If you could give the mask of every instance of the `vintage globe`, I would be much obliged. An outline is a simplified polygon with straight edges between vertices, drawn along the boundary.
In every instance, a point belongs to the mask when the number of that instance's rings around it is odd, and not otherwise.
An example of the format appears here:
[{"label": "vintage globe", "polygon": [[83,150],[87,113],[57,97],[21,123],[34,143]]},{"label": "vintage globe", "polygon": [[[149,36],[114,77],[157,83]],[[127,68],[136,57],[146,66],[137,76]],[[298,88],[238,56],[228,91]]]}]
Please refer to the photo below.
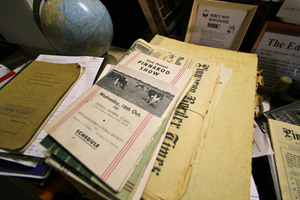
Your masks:
[{"label": "vintage globe", "polygon": [[101,56],[105,54],[111,44],[113,36],[113,26],[111,18],[108,11],[100,0],[46,0],[41,10],[41,26],[45,36],[53,47],[60,53],[66,55],[76,55]]}]

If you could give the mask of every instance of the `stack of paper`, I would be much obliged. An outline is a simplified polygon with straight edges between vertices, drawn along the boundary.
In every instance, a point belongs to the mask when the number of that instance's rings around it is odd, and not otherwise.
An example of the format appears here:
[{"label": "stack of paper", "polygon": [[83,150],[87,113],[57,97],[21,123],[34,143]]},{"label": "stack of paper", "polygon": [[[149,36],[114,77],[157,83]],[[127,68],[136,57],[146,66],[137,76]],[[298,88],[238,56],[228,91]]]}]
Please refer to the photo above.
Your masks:
[{"label": "stack of paper", "polygon": [[93,188],[98,188],[99,195],[108,198],[112,195],[118,198],[128,198],[137,181],[141,178],[141,174],[152,155],[153,151],[165,130],[174,109],[192,85],[192,70],[180,67],[165,61],[149,56],[138,51],[134,51],[121,60],[112,70],[80,97],[60,115],[44,128],[50,135],[41,143],[48,149],[50,154],[47,162],[61,171],[68,172],[68,176]]},{"label": "stack of paper", "polygon": [[[257,56],[252,54],[207,47],[185,43],[157,35],[151,42],[152,45],[165,50],[167,49],[171,52],[178,52],[201,59],[218,62],[221,65],[232,71],[230,78],[225,86],[221,81],[217,94],[213,99],[214,105],[208,109],[208,115],[205,120],[202,129],[198,131],[198,136],[195,136],[196,132],[193,127],[197,125],[199,120],[193,120],[191,116],[187,115],[186,119],[183,123],[189,124],[189,129],[184,131],[178,130],[176,133],[179,139],[174,147],[169,150],[158,175],[154,171],[151,175],[144,192],[143,197],[151,199],[233,199],[250,199],[251,166],[253,146],[253,135],[254,107],[257,78]],[[199,145],[192,150],[196,153],[186,161],[186,153],[190,142],[194,143],[195,139],[199,141]],[[140,47],[146,49],[154,55],[160,56],[161,54],[147,46]],[[187,170],[180,174],[176,171],[181,167]],[[184,137],[190,132],[194,137]],[[161,157],[157,156],[157,164],[159,165]],[[185,138],[189,142],[183,142]]]},{"label": "stack of paper", "polygon": [[48,134],[41,143],[46,149],[46,163],[60,172],[79,190],[89,198],[120,199],[206,199],[250,199],[251,164],[253,145],[253,128],[257,71],[257,55],[184,43],[157,35],[150,44],[140,39],[135,42],[120,62],[108,73],[82,94],[44,127]]},{"label": "stack of paper", "polygon": [[[158,155],[163,156],[167,154],[168,149],[175,148],[178,137],[169,127],[176,125],[179,129],[183,121],[189,121],[186,113],[192,113],[199,118],[197,125],[190,120],[189,124],[194,126],[196,136],[201,129],[202,123],[215,90],[219,82],[220,65],[214,61],[201,60],[197,58],[160,49],[150,48],[150,44],[142,40],[137,40],[132,46],[126,55],[113,70],[105,76],[53,121],[46,129],[49,134],[41,143],[48,149],[46,162],[58,170],[84,194],[89,198],[122,199],[140,199],[151,171],[157,173],[160,168],[152,168]],[[196,141],[187,144],[194,147],[187,159],[195,154],[195,149],[200,142]],[[149,47],[148,51],[144,51],[145,47]],[[162,160],[158,165],[163,164]],[[165,154],[161,149],[165,149]]]},{"label": "stack of paper", "polygon": [[36,60],[27,64],[20,70],[13,77],[0,91],[1,99],[1,114],[2,120],[1,127],[0,174],[5,176],[26,177],[42,184],[52,170],[44,162],[46,149],[39,144],[46,135],[42,128],[47,123],[92,85],[98,70],[104,58],[84,57],[72,57],[60,56],[40,55]]}]

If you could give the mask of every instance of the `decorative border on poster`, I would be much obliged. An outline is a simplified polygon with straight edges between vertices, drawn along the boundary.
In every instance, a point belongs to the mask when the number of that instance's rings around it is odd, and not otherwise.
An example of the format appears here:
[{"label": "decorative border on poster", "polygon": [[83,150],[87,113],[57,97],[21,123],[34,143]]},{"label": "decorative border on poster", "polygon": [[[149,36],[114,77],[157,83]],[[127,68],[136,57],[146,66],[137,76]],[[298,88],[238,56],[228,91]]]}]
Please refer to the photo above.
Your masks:
[{"label": "decorative border on poster", "polygon": [[[257,5],[244,4],[240,3],[235,3],[219,1],[199,0],[194,0],[193,5],[185,38],[185,42],[192,43],[197,43],[191,42],[193,34],[197,34],[198,30],[195,30],[197,18],[200,6],[212,7],[216,9],[221,9],[226,15],[224,19],[222,19],[222,15],[213,17],[212,15],[212,20],[216,21],[216,17],[223,21],[218,24],[227,23],[231,20],[227,18],[232,16],[232,20],[232,21],[236,20],[236,16],[235,18],[230,11],[234,10],[238,12],[241,11],[241,12],[246,11],[246,16],[245,16],[243,21],[239,27],[238,31],[231,40],[231,45],[225,45],[225,47],[218,46],[218,44],[215,45],[217,46],[207,45],[204,46],[212,46],[212,47],[228,49],[237,51],[239,49],[242,42],[251,23],[257,8]],[[216,31],[215,35],[219,37],[224,37],[224,32],[222,29],[222,33],[219,29],[219,35],[217,34],[218,32]],[[219,43],[226,43],[227,38],[225,37],[222,42],[220,38]],[[201,24],[197,26],[202,26]],[[198,43],[200,45],[204,45],[199,43]],[[228,20],[226,21],[223,20]]]}]

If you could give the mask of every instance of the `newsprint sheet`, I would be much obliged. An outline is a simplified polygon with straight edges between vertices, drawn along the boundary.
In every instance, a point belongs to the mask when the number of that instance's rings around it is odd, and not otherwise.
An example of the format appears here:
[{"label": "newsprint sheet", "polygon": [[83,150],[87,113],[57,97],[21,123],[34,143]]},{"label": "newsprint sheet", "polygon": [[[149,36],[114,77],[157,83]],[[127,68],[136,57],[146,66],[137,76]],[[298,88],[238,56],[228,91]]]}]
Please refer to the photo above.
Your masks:
[{"label": "newsprint sheet", "polygon": [[179,66],[193,70],[193,75],[196,80],[191,88],[176,110],[162,146],[157,154],[152,170],[143,194],[143,199],[177,199],[185,193],[188,183],[197,151],[196,150],[199,146],[203,121],[207,113],[208,108],[213,95],[216,88],[219,83],[220,71],[220,65],[216,62],[200,59],[195,56],[191,56],[166,49],[147,43],[143,40],[139,39],[131,46],[130,51],[137,50],[152,56],[175,64]]},{"label": "newsprint sheet", "polygon": [[275,163],[276,163],[278,179],[280,187],[282,200],[291,199],[295,200],[300,199],[300,126],[298,126],[283,122],[275,120],[269,119],[269,123],[271,139],[275,157]]},{"label": "newsprint sheet", "polygon": [[[232,73],[215,110],[206,133],[202,134],[202,126],[198,126],[199,123],[204,123],[200,116],[196,116],[192,113],[200,113],[198,109],[202,105],[194,106],[197,104],[205,101],[202,97],[196,98],[197,102],[191,104],[187,110],[186,114],[189,118],[181,123],[181,128],[176,133],[179,137],[175,147],[170,147],[167,156],[164,160],[160,175],[156,177],[152,174],[147,184],[146,189],[152,197],[148,199],[172,199],[171,197],[165,198],[166,194],[173,196],[177,194],[174,199],[179,199],[181,195],[185,195],[186,199],[220,199],[224,200],[241,199],[249,200],[250,194],[250,189],[251,166],[253,147],[253,126],[254,100],[256,88],[257,74],[257,55],[197,45],[186,43],[165,37],[156,35],[150,44],[154,45],[194,57],[203,60],[218,62],[225,65],[227,69],[232,69]],[[203,148],[199,148],[202,154],[196,167],[195,155],[186,162],[186,153],[188,148],[191,152],[195,152],[195,149],[189,149],[196,139],[198,141],[201,136],[200,142]],[[206,71],[201,78],[197,88],[198,92],[190,94],[193,95],[204,94],[208,91],[208,87],[214,85],[206,79],[209,71]],[[174,176],[181,173],[172,171],[182,166],[184,162],[190,164],[185,175],[178,175],[176,182],[172,181]],[[166,183],[159,182],[158,179],[164,180],[162,173],[168,177]],[[157,193],[157,187],[154,186],[160,184],[160,194]],[[190,182],[189,177],[194,177],[196,182]],[[176,62],[184,63],[179,57]],[[214,69],[212,64],[208,69]],[[151,198],[155,196],[160,198]],[[202,106],[207,109],[208,107]]]}]

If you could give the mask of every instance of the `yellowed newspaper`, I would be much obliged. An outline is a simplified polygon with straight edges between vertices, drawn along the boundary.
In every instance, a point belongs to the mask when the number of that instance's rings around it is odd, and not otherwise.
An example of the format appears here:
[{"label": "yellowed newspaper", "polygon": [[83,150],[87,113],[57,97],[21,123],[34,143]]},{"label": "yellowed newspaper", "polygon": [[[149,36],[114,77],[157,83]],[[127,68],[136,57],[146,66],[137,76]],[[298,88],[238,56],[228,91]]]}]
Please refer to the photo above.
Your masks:
[{"label": "yellowed newspaper", "polygon": [[138,40],[132,45],[131,50],[139,50],[152,56],[159,58],[186,68],[192,69],[194,73],[195,82],[188,93],[177,108],[157,157],[148,182],[145,189],[143,196],[144,199],[175,199],[183,195],[187,187],[193,163],[197,152],[196,150],[200,141],[200,136],[204,118],[216,87],[219,82],[220,66],[217,62],[201,59],[172,51],[154,46],[142,40]]},{"label": "yellowed newspaper", "polygon": [[284,200],[291,199],[295,199],[295,200],[300,198],[300,178],[299,180],[300,172],[300,152],[300,126],[295,125],[270,119],[268,119],[272,145],[274,152],[275,161],[277,170],[277,175],[280,188],[281,198]]},{"label": "yellowed newspaper", "polygon": [[[256,90],[257,72],[257,55],[233,51],[184,43],[176,40],[157,35],[150,43],[169,50],[201,59],[223,64],[232,71],[230,79],[227,84],[220,99],[207,128],[206,136],[201,149],[201,156],[197,158],[197,166],[193,165],[193,181],[189,182],[189,177],[195,157],[191,158],[190,162],[185,161],[186,157],[185,152],[190,150],[196,152],[198,147],[193,149],[189,149],[191,143],[198,139],[201,130],[194,128],[200,124],[197,118],[193,119],[191,114],[185,122],[190,127],[183,131],[179,131],[181,141],[184,137],[187,141],[179,150],[179,139],[174,149],[170,146],[173,152],[169,151],[167,155],[168,160],[163,160],[165,177],[177,176],[176,180],[170,179],[163,182],[159,181],[161,176],[156,176],[152,173],[145,191],[143,197],[149,199],[151,195],[157,199],[177,199],[181,198],[188,199],[239,199],[250,199],[251,165],[253,146],[253,129],[254,103]],[[189,164],[187,172],[180,175],[175,173],[176,169],[187,163]],[[211,84],[203,81],[204,86]],[[199,89],[199,93],[205,92]],[[174,156],[170,155],[174,152]]]}]

